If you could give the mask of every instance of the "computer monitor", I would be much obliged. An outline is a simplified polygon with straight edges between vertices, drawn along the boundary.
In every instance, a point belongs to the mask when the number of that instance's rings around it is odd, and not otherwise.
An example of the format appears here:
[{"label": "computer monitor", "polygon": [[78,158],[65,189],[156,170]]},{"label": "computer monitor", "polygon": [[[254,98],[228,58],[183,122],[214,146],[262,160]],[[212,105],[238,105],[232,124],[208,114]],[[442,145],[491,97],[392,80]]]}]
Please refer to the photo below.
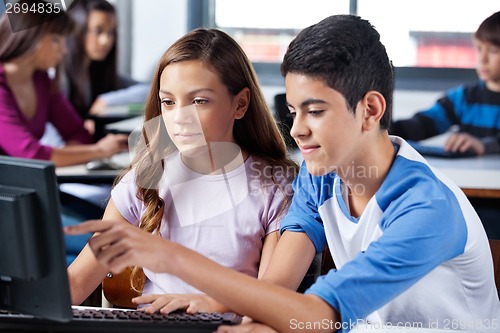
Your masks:
[{"label": "computer monitor", "polygon": [[0,156],[0,309],[32,315],[37,317],[60,321],[69,321],[72,316],[70,295],[66,268],[65,251],[60,213],[59,198],[54,166],[51,162]]}]

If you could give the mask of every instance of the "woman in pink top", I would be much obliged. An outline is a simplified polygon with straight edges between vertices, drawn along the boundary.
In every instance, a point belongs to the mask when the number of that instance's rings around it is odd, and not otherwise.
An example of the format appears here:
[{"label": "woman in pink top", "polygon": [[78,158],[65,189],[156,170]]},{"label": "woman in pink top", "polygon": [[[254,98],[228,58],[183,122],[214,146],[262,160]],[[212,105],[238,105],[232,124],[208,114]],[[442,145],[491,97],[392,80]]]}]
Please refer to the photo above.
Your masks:
[{"label": "woman in pink top", "polygon": [[[59,91],[56,80],[50,78],[46,72],[51,68],[57,67],[66,51],[64,38],[72,31],[74,24],[63,10],[58,13],[45,11],[35,12],[29,11],[19,13],[5,14],[0,18],[0,154],[19,157],[51,160],[58,166],[63,166],[84,163],[94,159],[105,158],[127,149],[127,137],[123,135],[109,135],[94,144],[88,132],[84,129],[82,121],[67,99]],[[53,123],[66,142],[66,146],[58,148],[42,145],[39,140],[42,136],[47,122]],[[29,8],[38,8],[40,1],[28,0],[19,2],[21,6],[26,3]]]}]

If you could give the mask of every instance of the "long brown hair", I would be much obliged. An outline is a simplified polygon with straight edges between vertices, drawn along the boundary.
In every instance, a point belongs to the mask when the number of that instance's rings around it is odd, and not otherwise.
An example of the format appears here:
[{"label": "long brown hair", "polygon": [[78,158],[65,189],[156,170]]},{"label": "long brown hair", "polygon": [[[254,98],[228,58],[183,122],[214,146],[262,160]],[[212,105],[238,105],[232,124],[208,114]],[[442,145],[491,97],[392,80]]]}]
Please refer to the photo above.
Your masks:
[{"label": "long brown hair", "polygon": [[[37,12],[29,11],[9,14],[4,13],[0,19],[0,63],[7,62],[27,54],[33,52],[37,44],[45,35],[50,34],[68,35],[73,31],[75,24],[65,11],[61,10],[59,13],[45,11]],[[41,0],[21,0],[18,5],[27,4],[29,9],[33,5],[38,6],[38,3],[50,4]]]},{"label": "long brown hair", "polygon": [[[84,64],[87,57],[85,47],[85,40],[87,33],[87,28],[89,15],[94,11],[98,11],[106,13],[116,17],[116,12],[114,7],[107,0],[79,0],[75,6],[69,12],[69,14],[76,24],[75,32],[67,40],[68,53],[64,60],[65,69],[68,81],[69,89],[69,98],[77,111],[84,119],[87,114],[90,107],[98,95],[120,88],[120,82],[117,67],[117,44],[118,36],[116,31],[113,45],[105,59],[101,61],[91,61],[88,69]],[[88,101],[85,93],[88,86],[90,86],[90,100]]]},{"label": "long brown hair", "polygon": [[[185,61],[194,60],[204,62],[215,74],[216,72],[232,96],[236,96],[243,88],[248,87],[250,91],[250,103],[243,118],[235,120],[233,132],[236,143],[245,151],[264,160],[276,170],[280,169],[295,176],[299,168],[289,157],[284,140],[260,89],[253,67],[244,52],[234,39],[222,31],[215,29],[199,29],[192,31],[180,38],[163,54],[156,69],[152,80],[150,92],[145,105],[145,122],[151,123],[155,119],[161,119],[161,105],[158,93],[160,88],[160,77],[165,68],[171,64]],[[140,228],[151,233],[158,233],[160,226],[165,204],[158,192],[158,184],[162,176],[164,164],[159,152],[168,151],[168,138],[162,121],[158,121],[152,126],[156,129],[147,133],[144,126],[143,131],[143,146],[136,151],[136,156],[131,166],[135,168],[136,184],[138,189],[137,198],[143,201],[146,208],[144,213],[141,217]],[[282,213],[288,208],[290,199],[285,195],[286,200],[282,208]]]}]

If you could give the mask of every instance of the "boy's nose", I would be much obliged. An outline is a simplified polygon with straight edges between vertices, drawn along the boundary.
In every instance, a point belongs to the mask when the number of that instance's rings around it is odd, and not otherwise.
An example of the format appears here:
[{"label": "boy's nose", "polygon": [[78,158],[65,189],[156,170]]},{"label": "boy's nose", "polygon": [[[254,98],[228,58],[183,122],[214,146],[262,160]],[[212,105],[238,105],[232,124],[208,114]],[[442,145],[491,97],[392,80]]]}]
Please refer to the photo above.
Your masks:
[{"label": "boy's nose", "polygon": [[306,135],[307,133],[307,125],[306,127],[304,121],[299,114],[296,114],[296,115],[293,121],[292,126],[290,130],[290,134],[295,140],[302,136]]}]

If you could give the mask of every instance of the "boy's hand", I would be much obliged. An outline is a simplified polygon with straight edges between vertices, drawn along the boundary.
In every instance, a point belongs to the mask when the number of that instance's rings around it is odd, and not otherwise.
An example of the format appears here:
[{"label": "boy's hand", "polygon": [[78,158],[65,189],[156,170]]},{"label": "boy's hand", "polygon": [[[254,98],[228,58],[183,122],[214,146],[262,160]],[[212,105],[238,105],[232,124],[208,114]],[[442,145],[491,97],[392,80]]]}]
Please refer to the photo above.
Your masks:
[{"label": "boy's hand", "polygon": [[203,294],[164,294],[160,295],[154,294],[144,295],[133,298],[132,302],[136,304],[143,304],[150,303],[150,305],[144,308],[144,312],[151,313],[159,312],[163,314],[167,314],[180,309],[184,310],[188,313],[207,312],[225,312],[229,310],[225,307],[207,295]]},{"label": "boy's hand", "polygon": [[477,138],[467,133],[452,133],[445,144],[444,148],[446,151],[457,152],[461,152],[472,151],[479,155],[483,155],[485,151],[484,144]]}]

